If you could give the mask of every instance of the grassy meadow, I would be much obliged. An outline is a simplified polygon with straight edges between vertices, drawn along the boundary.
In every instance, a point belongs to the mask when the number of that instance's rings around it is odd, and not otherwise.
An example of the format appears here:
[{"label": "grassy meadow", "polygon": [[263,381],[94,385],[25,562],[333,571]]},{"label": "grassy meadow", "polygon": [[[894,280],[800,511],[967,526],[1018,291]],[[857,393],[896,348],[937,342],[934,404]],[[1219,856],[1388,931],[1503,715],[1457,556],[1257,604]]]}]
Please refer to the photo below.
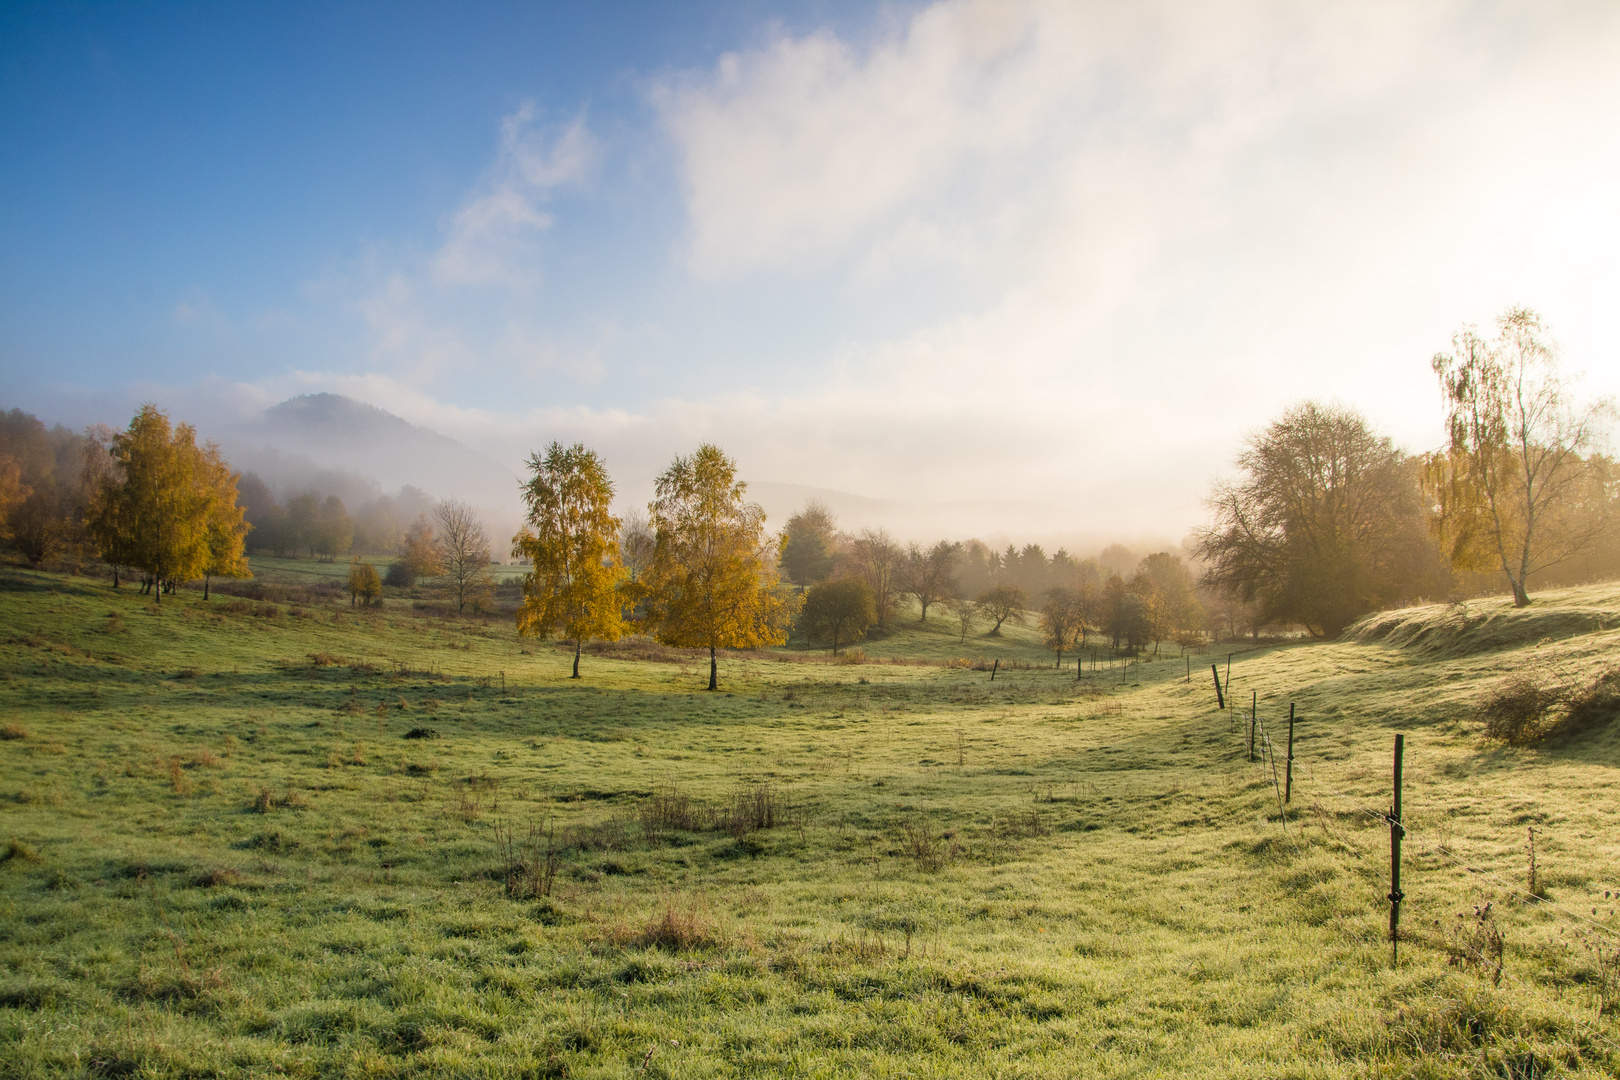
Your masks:
[{"label": "grassy meadow", "polygon": [[[517,638],[508,623],[182,593],[158,604],[100,581],[0,567],[0,1074],[8,1077],[415,1076],[473,1077],[940,1076],[1590,1077],[1620,1075],[1620,730],[1612,722],[1526,750],[1486,742],[1477,704],[1502,679],[1530,668],[1595,678],[1620,656],[1620,586],[1549,593],[1522,613],[1497,600],[1380,615],[1336,643],[1296,643],[1234,654],[1230,693],[1279,738],[1291,701],[1298,713],[1294,796],[1283,814],[1272,764],[1247,760],[1247,722],[1216,708],[1207,655],[1127,665],[1056,670],[1029,627],[963,641],[947,612],[862,646],[867,663],[800,649],[722,658],[720,694],[703,693],[707,659],[638,642],[586,653],[582,680],[568,680],[569,650]],[[1392,733],[1406,732],[1404,934],[1397,966],[1387,943],[1390,753]],[[994,679],[960,660],[1018,660]]]}]

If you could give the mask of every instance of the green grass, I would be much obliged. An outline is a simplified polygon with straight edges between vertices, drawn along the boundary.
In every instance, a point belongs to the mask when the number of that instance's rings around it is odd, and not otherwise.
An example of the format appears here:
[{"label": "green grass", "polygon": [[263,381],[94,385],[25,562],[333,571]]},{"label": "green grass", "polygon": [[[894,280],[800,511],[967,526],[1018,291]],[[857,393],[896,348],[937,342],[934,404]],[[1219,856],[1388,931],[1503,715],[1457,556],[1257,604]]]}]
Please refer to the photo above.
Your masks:
[{"label": "green grass", "polygon": [[[869,657],[924,657],[938,664],[830,664],[811,652],[721,660],[722,694],[704,694],[705,657],[654,661],[587,655],[582,680],[569,681],[567,651],[516,639],[507,624],[176,596],[156,606],[99,582],[0,569],[0,1076],[1427,1076],[1613,1076],[1620,1067],[1620,1023],[1599,1013],[1602,969],[1577,935],[1620,934],[1616,726],[1542,750],[1506,750],[1483,743],[1473,705],[1499,678],[1531,661],[1596,671],[1616,656],[1615,619],[1478,651],[1405,648],[1389,636],[1253,650],[1233,659],[1232,697],[1258,696],[1269,728],[1296,702],[1300,767],[1284,831],[1269,766],[1248,762],[1231,714],[1215,710],[1207,669],[1170,657],[1078,682],[1021,629],[964,651],[943,617],[865,645]],[[1385,932],[1388,827],[1363,811],[1386,807],[1392,732],[1407,732],[1407,848],[1402,962],[1392,970]],[[510,895],[502,828],[524,837],[550,828],[558,858],[549,896]],[[1455,927],[1487,901],[1506,938],[1501,985],[1457,960]],[[781,816],[771,828],[718,827],[739,796],[772,799]],[[1540,609],[1620,610],[1614,590],[1541,597]],[[988,676],[944,661],[1000,655],[1048,665]],[[683,796],[704,809],[682,828],[643,829],[655,800],[675,817]],[[1534,826],[1545,902],[1526,898],[1526,829]],[[1449,618],[1438,608],[1399,621]]]}]

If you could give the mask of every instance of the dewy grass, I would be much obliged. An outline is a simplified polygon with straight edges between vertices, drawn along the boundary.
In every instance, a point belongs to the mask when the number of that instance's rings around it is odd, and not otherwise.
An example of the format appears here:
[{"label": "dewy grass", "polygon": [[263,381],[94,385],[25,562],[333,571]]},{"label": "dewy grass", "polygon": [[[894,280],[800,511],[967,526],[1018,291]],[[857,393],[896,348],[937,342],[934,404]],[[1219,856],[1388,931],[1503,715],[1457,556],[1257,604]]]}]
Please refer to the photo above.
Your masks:
[{"label": "dewy grass", "polygon": [[[1273,738],[1296,703],[1294,796],[1283,832],[1271,778],[1178,655],[1083,679],[1045,665],[988,673],[946,664],[972,652],[933,620],[864,645],[871,658],[928,661],[837,666],[752,656],[722,661],[722,694],[704,694],[704,665],[653,649],[596,655],[576,682],[565,651],[517,640],[507,626],[301,602],[304,615],[270,618],[184,593],[157,609],[106,584],[0,569],[0,721],[24,731],[0,751],[0,1075],[9,1076],[1190,1076],[1613,1076],[1620,1068],[1611,942],[1620,936],[1620,839],[1613,785],[1620,735],[1599,701],[1577,734],[1520,750],[1484,738],[1480,702],[1528,656],[1597,678],[1620,645],[1611,599],[1572,596],[1586,628],[1483,648],[1433,650],[1384,638],[1257,649],[1233,658],[1232,701],[1255,696]],[[1389,752],[1393,732],[1406,732],[1404,945],[1392,971],[1387,942]],[[1533,826],[1543,900],[1524,895],[1524,842]],[[1039,648],[1002,640],[985,648],[1035,666]],[[430,709],[435,739],[406,739]],[[1491,961],[1452,963],[1465,945]]]}]

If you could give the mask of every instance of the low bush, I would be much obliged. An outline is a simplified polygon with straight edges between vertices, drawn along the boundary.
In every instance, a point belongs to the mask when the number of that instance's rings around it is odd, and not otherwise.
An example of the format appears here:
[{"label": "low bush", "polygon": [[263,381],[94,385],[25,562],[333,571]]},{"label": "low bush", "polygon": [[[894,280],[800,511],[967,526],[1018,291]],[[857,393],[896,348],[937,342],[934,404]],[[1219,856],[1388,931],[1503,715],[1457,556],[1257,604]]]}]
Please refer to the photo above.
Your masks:
[{"label": "low bush", "polygon": [[1480,710],[1485,720],[1485,733],[1488,738],[1513,746],[1526,746],[1536,744],[1547,734],[1552,722],[1552,711],[1566,699],[1563,689],[1544,674],[1532,671],[1520,671],[1509,676],[1481,702]]}]

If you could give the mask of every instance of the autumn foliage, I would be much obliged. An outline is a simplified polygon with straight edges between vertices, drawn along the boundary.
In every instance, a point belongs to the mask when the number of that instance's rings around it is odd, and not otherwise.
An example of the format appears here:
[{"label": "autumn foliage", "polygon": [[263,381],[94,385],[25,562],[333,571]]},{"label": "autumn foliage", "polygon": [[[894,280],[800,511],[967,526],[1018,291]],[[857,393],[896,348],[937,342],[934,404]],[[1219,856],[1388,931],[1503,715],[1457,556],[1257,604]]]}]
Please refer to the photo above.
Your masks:
[{"label": "autumn foliage", "polygon": [[143,590],[158,596],[189,580],[248,576],[248,566],[242,549],[247,527],[237,500],[237,479],[212,443],[198,448],[191,425],[174,425],[155,405],[144,405],[126,431],[115,434],[107,450],[108,467],[101,471],[84,521],[105,562],[139,572]]},{"label": "autumn foliage", "polygon": [[691,457],[678,457],[657,480],[656,496],[649,508],[655,536],[654,556],[646,578],[648,593],[648,622],[658,640],[670,645],[707,648],[710,653],[709,691],[718,689],[716,651],[721,648],[751,648],[785,643],[791,618],[798,610],[799,598],[780,585],[775,569],[776,559],[765,543],[763,510],[745,500],[746,485],[736,479],[736,465],[715,445],[705,443]]}]

